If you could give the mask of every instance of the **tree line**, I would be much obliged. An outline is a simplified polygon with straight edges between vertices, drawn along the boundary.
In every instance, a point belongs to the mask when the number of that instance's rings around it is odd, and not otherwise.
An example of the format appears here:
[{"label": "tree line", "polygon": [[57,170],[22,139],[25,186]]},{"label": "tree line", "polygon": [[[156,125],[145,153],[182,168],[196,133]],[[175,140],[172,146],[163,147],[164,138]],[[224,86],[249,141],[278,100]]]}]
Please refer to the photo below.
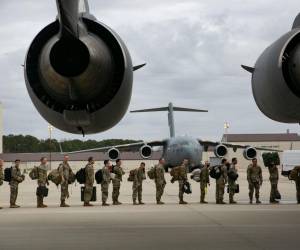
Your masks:
[{"label": "tree line", "polygon": [[56,152],[60,152],[60,148],[59,144],[60,144],[64,152],[68,152],[81,150],[93,148],[98,147],[103,147],[117,145],[121,145],[131,143],[140,142],[133,140],[113,139],[97,141],[95,140],[86,140],[86,141],[75,139],[77,140],[65,140],[59,141],[56,139],[52,139],[50,142],[50,139],[39,139],[33,136],[29,135],[13,135],[12,134],[3,136],[3,153],[36,153],[51,152],[49,151]]}]

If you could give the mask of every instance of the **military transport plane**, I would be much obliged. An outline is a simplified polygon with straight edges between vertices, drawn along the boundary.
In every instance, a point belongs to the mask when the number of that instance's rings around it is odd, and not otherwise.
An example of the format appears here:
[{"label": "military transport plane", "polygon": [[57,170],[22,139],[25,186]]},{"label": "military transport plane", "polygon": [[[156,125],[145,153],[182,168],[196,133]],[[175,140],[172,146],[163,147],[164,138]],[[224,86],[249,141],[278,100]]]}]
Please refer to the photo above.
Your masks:
[{"label": "military transport plane", "polygon": [[172,106],[174,105],[170,102],[167,107],[156,108],[131,111],[131,113],[153,112],[168,111],[168,117],[170,133],[170,138],[161,141],[141,142],[111,147],[96,148],[72,152],[70,152],[71,154],[78,153],[96,151],[107,151],[108,157],[112,160],[118,159],[120,155],[120,151],[134,151],[139,150],[141,158],[148,159],[152,157],[153,147],[159,146],[163,148],[163,156],[166,162],[166,169],[181,165],[184,159],[188,159],[190,164],[190,170],[203,166],[201,163],[202,159],[202,153],[210,148],[214,148],[214,152],[216,156],[222,158],[226,156],[228,152],[228,148],[231,147],[235,151],[239,148],[245,149],[243,154],[246,159],[251,160],[257,156],[257,150],[268,151],[278,151],[276,150],[261,148],[255,148],[250,146],[240,145],[235,145],[227,143],[207,141],[197,139],[187,136],[175,136],[174,115],[174,111],[187,112],[209,112],[206,110],[192,109]]}]

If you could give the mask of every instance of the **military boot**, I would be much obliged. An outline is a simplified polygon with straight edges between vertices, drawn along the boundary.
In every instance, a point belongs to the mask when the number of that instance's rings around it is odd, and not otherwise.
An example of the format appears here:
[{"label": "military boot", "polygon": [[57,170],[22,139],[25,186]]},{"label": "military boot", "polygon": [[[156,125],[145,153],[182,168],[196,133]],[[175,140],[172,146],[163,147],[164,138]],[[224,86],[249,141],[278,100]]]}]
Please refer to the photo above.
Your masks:
[{"label": "military boot", "polygon": [[71,207],[69,205],[64,202],[66,201],[61,201],[60,207]]},{"label": "military boot", "polygon": [[93,205],[88,202],[85,202],[84,205],[84,207],[92,207]]},{"label": "military boot", "polygon": [[179,204],[184,205],[189,204],[183,200],[181,200],[180,199]]},{"label": "military boot", "polygon": [[141,201],[139,201],[139,205],[144,205],[146,204]]},{"label": "military boot", "polygon": [[256,204],[261,204],[262,202],[258,199],[256,199]]},{"label": "military boot", "polygon": [[237,202],[232,199],[230,199],[229,203],[232,204],[237,204]]},{"label": "military boot", "polygon": [[161,201],[157,201],[157,205],[161,205],[165,204],[165,203]]},{"label": "military boot", "polygon": [[270,200],[270,203],[273,204],[278,204],[280,202],[275,200]]},{"label": "military boot", "polygon": [[138,204],[134,199],[133,204],[134,205],[138,205]]},{"label": "military boot", "polygon": [[10,207],[11,208],[19,208],[21,207],[15,204],[11,204]]},{"label": "military boot", "polygon": [[102,206],[109,206],[109,204],[105,202],[104,203],[103,201]]},{"label": "military boot", "polygon": [[226,201],[225,203],[222,199],[219,203],[220,204],[226,204]]},{"label": "military boot", "polygon": [[209,203],[203,200],[201,200],[200,203],[203,204],[207,204]]}]

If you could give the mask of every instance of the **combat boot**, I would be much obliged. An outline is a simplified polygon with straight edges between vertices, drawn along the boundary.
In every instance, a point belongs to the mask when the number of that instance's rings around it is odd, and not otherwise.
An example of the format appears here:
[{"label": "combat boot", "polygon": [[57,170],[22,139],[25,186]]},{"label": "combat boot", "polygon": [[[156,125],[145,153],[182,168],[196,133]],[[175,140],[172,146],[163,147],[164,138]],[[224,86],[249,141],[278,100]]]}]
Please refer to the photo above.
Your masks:
[{"label": "combat boot", "polygon": [[165,203],[161,201],[157,201],[157,205],[164,205]]},{"label": "combat boot", "polygon": [[232,204],[237,204],[237,202],[232,199],[231,198],[229,203]]},{"label": "combat boot", "polygon": [[84,205],[84,207],[92,207],[93,205],[88,202],[85,202]]},{"label": "combat boot", "polygon": [[146,204],[141,201],[139,201],[139,205],[144,205]]},{"label": "combat boot", "polygon": [[47,208],[48,206],[44,204],[42,204],[43,209],[44,208]]},{"label": "combat boot", "polygon": [[115,202],[118,204],[116,205],[122,205],[123,203],[119,201]]},{"label": "combat boot", "polygon": [[199,202],[202,204],[207,204],[209,203],[203,200]]},{"label": "combat boot", "polygon": [[64,202],[66,201],[61,201],[60,207],[71,207],[69,205]]},{"label": "combat boot", "polygon": [[135,201],[133,201],[133,205],[137,205],[139,204]]},{"label": "combat boot", "polygon": [[183,200],[182,199],[179,203],[179,204],[184,205],[189,204]]},{"label": "combat boot", "polygon": [[261,204],[262,203],[258,198],[256,201],[256,204]]},{"label": "combat boot", "polygon": [[272,200],[274,201],[270,201],[270,204],[278,204],[279,202],[280,201]]},{"label": "combat boot", "polygon": [[108,206],[110,205],[105,202],[104,203],[103,201],[102,206]]},{"label": "combat boot", "polygon": [[222,201],[220,201],[219,204],[226,204],[226,202]]},{"label": "combat boot", "polygon": [[11,208],[19,208],[21,207],[15,204],[11,204],[10,207]]}]

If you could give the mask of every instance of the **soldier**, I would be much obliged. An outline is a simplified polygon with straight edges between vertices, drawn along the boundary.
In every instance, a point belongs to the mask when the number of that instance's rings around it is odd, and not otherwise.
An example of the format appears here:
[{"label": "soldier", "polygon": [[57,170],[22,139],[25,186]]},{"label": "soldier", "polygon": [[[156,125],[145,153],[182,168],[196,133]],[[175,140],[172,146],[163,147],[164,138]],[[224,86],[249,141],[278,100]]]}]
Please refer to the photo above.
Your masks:
[{"label": "soldier", "polygon": [[[134,173],[134,179],[132,188],[133,192],[132,197],[133,201],[133,205],[143,205],[146,203],[143,203],[142,198],[142,184],[145,179],[146,179],[145,172],[145,164],[143,161],[140,165],[140,167],[135,170]],[[138,195],[138,199],[139,203],[136,202],[136,199]]]},{"label": "soldier", "polygon": [[[3,167],[4,163],[2,159],[0,159],[0,186],[3,185],[4,178]],[[1,210],[3,208],[1,207],[0,207]]]},{"label": "soldier", "polygon": [[95,179],[94,172],[94,161],[93,157],[89,157],[88,160],[88,162],[85,168],[85,178],[84,197],[84,206],[87,207],[93,206],[90,202],[92,198],[93,191],[94,177]]},{"label": "soldier", "polygon": [[65,154],[63,162],[59,165],[58,169],[60,174],[62,178],[61,189],[61,202],[60,207],[70,207],[69,205],[65,203],[65,200],[69,198],[69,193],[68,189],[69,183],[70,172],[72,172],[72,170],[68,162],[69,160],[69,156]]},{"label": "soldier", "polygon": [[21,206],[16,205],[16,202],[18,194],[18,187],[19,183],[23,182],[25,178],[25,176],[21,174],[20,165],[20,160],[16,159],[18,160],[15,160],[15,165],[12,167],[11,172],[11,180],[9,184],[10,186],[10,208],[18,208]]},{"label": "soldier", "polygon": [[185,158],[181,166],[179,166],[179,174],[178,178],[179,188],[179,204],[186,205],[184,204],[189,204],[183,200],[184,192],[183,187],[184,189],[184,185],[187,181],[187,176],[188,160],[186,159]]},{"label": "soldier", "polygon": [[[38,178],[37,180],[39,190],[47,188],[46,187],[46,185],[49,186],[49,184],[47,176],[47,168],[48,170],[47,163],[47,159],[46,157],[42,157],[40,160],[40,166],[37,167],[37,173]],[[45,197],[43,193],[38,193],[37,191],[37,208],[45,208],[48,206],[43,203],[44,197]]]},{"label": "soldier", "polygon": [[278,189],[279,173],[278,168],[275,164],[273,165],[268,167],[269,172],[270,176],[269,178],[271,186],[270,197],[270,203],[275,204],[279,203],[280,202],[276,200],[277,197],[275,196],[279,193]]},{"label": "soldier", "polygon": [[201,192],[200,203],[204,204],[208,204],[207,203],[205,200],[205,194],[207,186],[208,185],[210,185],[209,174],[209,163],[210,162],[206,161],[204,166],[201,170],[200,175],[200,188]]},{"label": "soldier", "polygon": [[222,159],[221,163],[223,164],[219,167],[221,174],[221,176],[217,179],[216,180],[216,204],[226,204],[224,201],[224,194],[225,186],[227,182],[227,169],[226,165],[227,161],[226,159]]},{"label": "soldier", "polygon": [[233,158],[232,161],[233,162],[229,165],[228,176],[228,180],[229,198],[229,203],[231,204],[235,204],[238,202],[234,201],[234,197],[236,190],[237,186],[236,182],[238,175],[237,163],[237,158]]},{"label": "soldier", "polygon": [[112,180],[113,187],[113,191],[112,195],[113,205],[120,205],[123,203],[119,202],[120,188],[122,180],[122,177],[125,173],[122,168],[122,163],[121,159],[117,159],[119,160],[116,160],[116,165],[113,169],[113,174],[115,174],[115,176]]},{"label": "soldier", "polygon": [[259,199],[259,194],[260,186],[261,186],[263,182],[262,171],[261,167],[257,164],[257,160],[255,157],[252,161],[252,164],[249,165],[247,171],[247,178],[249,185],[249,194],[250,204],[254,203],[253,202],[253,195],[255,189],[256,204],[261,204],[261,202]]},{"label": "soldier", "polygon": [[156,200],[158,205],[162,205],[165,203],[161,201],[161,198],[164,192],[164,189],[166,184],[165,175],[164,177],[165,171],[164,166],[165,162],[164,158],[161,158],[159,161],[159,165],[158,163],[155,167],[155,175],[156,193]]},{"label": "soldier", "polygon": [[111,173],[112,165],[110,161],[109,160],[105,160],[104,163],[104,167],[102,168],[102,172],[103,178],[101,183],[102,199],[102,206],[109,206],[109,204],[107,202],[108,197],[108,193],[109,185],[111,181]]},{"label": "soldier", "polygon": [[297,203],[300,204],[300,166],[298,166],[293,169],[296,171],[296,175],[294,180],[296,185],[296,189]]}]

